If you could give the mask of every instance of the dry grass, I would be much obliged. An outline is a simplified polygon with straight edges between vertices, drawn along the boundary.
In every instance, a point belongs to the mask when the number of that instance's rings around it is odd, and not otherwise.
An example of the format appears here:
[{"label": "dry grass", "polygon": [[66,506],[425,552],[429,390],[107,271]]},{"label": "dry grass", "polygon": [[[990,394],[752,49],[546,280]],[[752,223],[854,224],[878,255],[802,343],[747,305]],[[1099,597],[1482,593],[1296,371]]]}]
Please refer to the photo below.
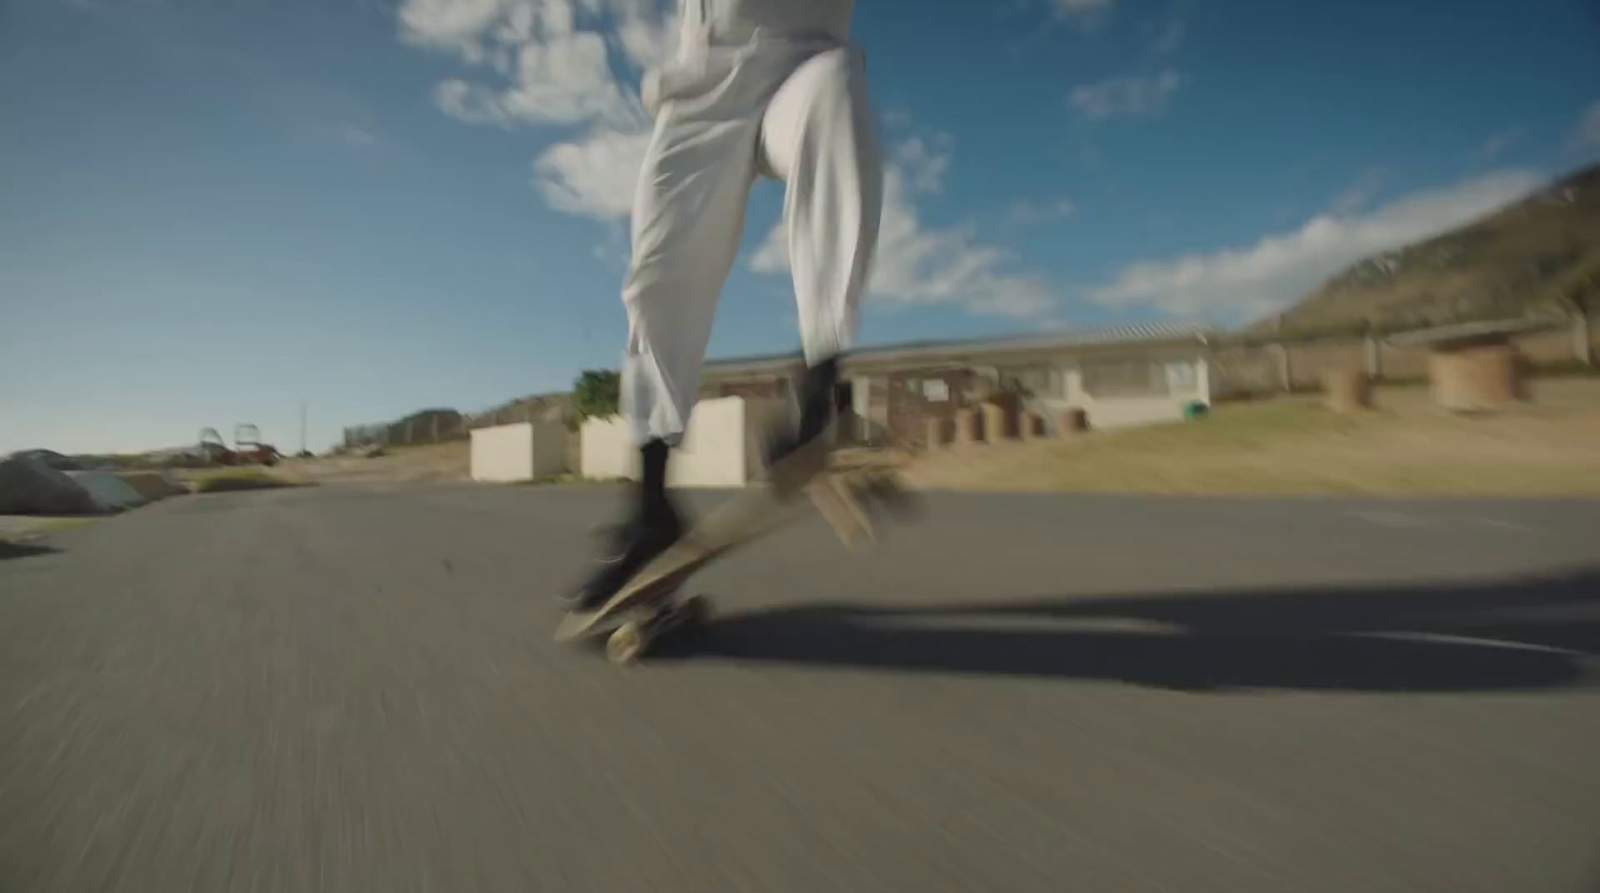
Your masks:
[{"label": "dry grass", "polygon": [[251,468],[244,468],[213,473],[199,478],[194,483],[194,491],[198,493],[213,493],[282,488],[301,484],[263,470]]},{"label": "dry grass", "polygon": [[101,519],[101,516],[64,517],[0,516],[0,543],[23,543],[38,538],[87,526]]},{"label": "dry grass", "polygon": [[384,455],[372,458],[351,456],[285,460],[273,470],[300,483],[320,483],[368,481],[423,482],[468,480],[470,476],[470,442],[463,440],[434,444],[405,447],[391,447]]},{"label": "dry grass", "polygon": [[1324,409],[1317,398],[1288,398],[1260,403],[1218,407],[1208,420],[1094,434],[1072,440],[945,450],[912,460],[904,469],[910,483],[940,489],[1043,490],[1110,492],[1306,494],[1313,493],[1523,495],[1563,496],[1600,495],[1600,381],[1575,379],[1536,381],[1533,403],[1491,416],[1463,419],[1432,408],[1424,388],[1380,389],[1374,411],[1346,417]]}]

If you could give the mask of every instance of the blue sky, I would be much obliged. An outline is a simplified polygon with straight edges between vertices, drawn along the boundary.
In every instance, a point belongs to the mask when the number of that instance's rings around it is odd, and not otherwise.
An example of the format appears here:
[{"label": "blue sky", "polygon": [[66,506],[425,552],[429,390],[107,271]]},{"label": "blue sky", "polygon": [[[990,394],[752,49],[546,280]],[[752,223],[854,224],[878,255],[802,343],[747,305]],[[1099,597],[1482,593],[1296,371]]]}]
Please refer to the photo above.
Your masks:
[{"label": "blue sky", "polygon": [[[668,19],[654,0],[0,0],[0,333],[0,451],[43,445],[66,451],[152,448],[192,441],[201,427],[253,422],[280,448],[298,447],[299,401],[308,401],[312,449],[335,441],[342,425],[383,420],[426,405],[478,410],[518,395],[567,387],[580,368],[616,366],[625,330],[618,292],[626,251],[627,202],[646,124],[637,109],[638,70],[667,47]],[[1288,303],[1351,260],[1468,220],[1600,155],[1600,16],[1591,0],[1348,0],[1339,4],[1265,0],[859,0],[855,19],[890,156],[883,240],[861,336],[867,342],[1079,328],[1170,318],[1234,324]],[[769,250],[782,190],[769,182],[755,191],[742,256],[723,296],[712,355],[794,350],[794,304],[780,253]]]}]

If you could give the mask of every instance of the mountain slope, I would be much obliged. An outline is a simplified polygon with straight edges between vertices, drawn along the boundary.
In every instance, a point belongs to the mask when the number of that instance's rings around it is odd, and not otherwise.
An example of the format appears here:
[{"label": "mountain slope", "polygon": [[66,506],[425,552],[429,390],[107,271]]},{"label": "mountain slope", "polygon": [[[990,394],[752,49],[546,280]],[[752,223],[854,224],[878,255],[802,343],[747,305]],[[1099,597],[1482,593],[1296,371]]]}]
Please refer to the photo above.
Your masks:
[{"label": "mountain slope", "polygon": [[[1323,332],[1364,328],[1392,329],[1519,314],[1553,300],[1558,287],[1582,269],[1600,269],[1600,164],[1572,174],[1488,216],[1425,241],[1373,256],[1352,265],[1281,314],[1284,332]],[[1275,317],[1248,326],[1247,332],[1267,332],[1279,325]]]}]

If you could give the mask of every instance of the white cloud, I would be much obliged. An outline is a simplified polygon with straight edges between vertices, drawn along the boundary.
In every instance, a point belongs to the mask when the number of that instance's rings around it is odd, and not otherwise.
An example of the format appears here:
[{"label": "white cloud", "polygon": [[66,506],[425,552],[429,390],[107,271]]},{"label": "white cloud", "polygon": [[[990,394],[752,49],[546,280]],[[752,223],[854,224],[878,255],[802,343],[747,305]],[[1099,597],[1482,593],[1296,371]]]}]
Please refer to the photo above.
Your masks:
[{"label": "white cloud", "polygon": [[[949,162],[948,154],[933,154],[921,140],[910,140],[895,149],[886,168],[879,238],[868,295],[882,305],[954,305],[979,314],[1032,318],[1048,311],[1055,305],[1055,292],[1039,277],[1006,270],[1014,259],[1010,252],[979,242],[971,225],[946,228],[925,228],[912,198],[917,194],[937,191]],[[780,222],[753,255],[750,265],[754,271],[772,274],[788,272],[787,232]]]},{"label": "white cloud", "polygon": [[1524,134],[1523,127],[1516,126],[1491,136],[1485,142],[1475,153],[1477,160],[1485,164],[1492,163],[1523,138]]},{"label": "white cloud", "polygon": [[615,131],[601,129],[574,141],[556,144],[544,152],[534,163],[536,187],[552,207],[565,212],[610,221],[626,218],[630,213],[638,175],[648,143],[648,133],[637,131]]},{"label": "white cloud", "polygon": [[1170,69],[1159,74],[1146,77],[1131,76],[1115,78],[1073,88],[1068,97],[1069,105],[1081,115],[1094,120],[1122,117],[1140,117],[1157,115],[1165,111],[1175,93],[1183,83],[1183,76]]},{"label": "white cloud", "polygon": [[444,111],[466,122],[501,125],[601,123],[610,127],[643,126],[643,113],[632,83],[625,85],[613,71],[613,46],[621,59],[641,69],[666,55],[675,24],[660,0],[402,0],[399,15],[402,38],[410,43],[456,53],[469,63],[485,66],[510,83],[497,87],[455,79],[439,84],[434,97]]},{"label": "white cloud", "polygon": [[1089,297],[1100,305],[1117,306],[1150,304],[1179,317],[1252,317],[1292,303],[1353,262],[1374,253],[1394,249],[1474,220],[1535,190],[1544,179],[1536,172],[1513,170],[1493,173],[1444,188],[1411,195],[1366,213],[1341,216],[1323,213],[1294,231],[1266,236],[1253,245],[1170,259],[1141,262],[1126,267],[1109,283],[1090,290]]},{"label": "white cloud", "polygon": [[669,14],[647,2],[622,2],[617,4],[618,37],[630,61],[641,69],[659,64],[667,59],[673,47],[678,26],[675,13]]},{"label": "white cloud", "polygon": [[751,257],[749,265],[752,270],[759,273],[774,274],[789,272],[789,260],[787,250],[787,230],[781,219],[768,234],[766,238]]},{"label": "white cloud", "polygon": [[1357,212],[1369,206],[1382,186],[1385,178],[1384,170],[1378,168],[1372,168],[1363,172],[1352,185],[1334,199],[1327,212],[1334,216],[1346,216]]},{"label": "white cloud", "polygon": [[1052,0],[1052,6],[1057,15],[1064,17],[1079,17],[1099,15],[1110,11],[1114,4],[1114,0]]},{"label": "white cloud", "polygon": [[1174,14],[1163,21],[1152,43],[1152,50],[1159,55],[1168,55],[1176,51],[1184,41],[1186,34],[1186,22],[1181,18]]},{"label": "white cloud", "polygon": [[1006,214],[1010,223],[1025,225],[1049,222],[1064,219],[1074,214],[1077,209],[1076,203],[1069,199],[1065,198],[1047,202],[1037,202],[1022,200],[1013,203]]},{"label": "white cloud", "polygon": [[452,77],[434,88],[434,102],[448,115],[468,123],[507,127],[534,125],[579,128],[578,132],[550,146],[534,162],[534,186],[551,206],[564,212],[613,222],[629,213],[649,123],[638,97],[636,78],[620,73],[630,65],[639,70],[661,61],[670,51],[677,23],[669,0],[402,0],[399,15],[402,38],[408,43],[450,52],[481,68],[491,83]]},{"label": "white cloud", "polygon": [[[918,192],[937,193],[942,192],[950,160],[949,152],[941,152],[920,137],[913,137],[898,145],[893,152],[891,163],[898,167],[912,188]],[[941,146],[948,146],[950,139],[947,135],[942,135],[935,141]]]},{"label": "white cloud", "polygon": [[513,3],[508,0],[403,0],[398,13],[402,36],[410,42],[460,51],[476,61],[483,49],[480,40],[497,19],[510,15],[508,7],[533,5],[525,3]]},{"label": "white cloud", "polygon": [[336,129],[337,138],[345,144],[354,147],[366,147],[375,145],[378,141],[377,134],[369,127],[359,124],[346,124]]},{"label": "white cloud", "polygon": [[459,79],[449,79],[437,85],[434,91],[435,103],[448,115],[466,123],[482,124],[511,125],[509,117],[501,106],[497,94],[488,88]]},{"label": "white cloud", "polygon": [[490,123],[506,126],[516,123],[576,124],[593,120],[616,124],[639,121],[638,102],[627,93],[611,72],[606,42],[598,33],[575,33],[546,41],[525,43],[505,56],[517,81],[501,91],[457,79],[446,80],[436,88],[435,99],[443,111],[468,123]]},{"label": "white cloud", "polygon": [[1588,107],[1580,116],[1569,142],[1569,146],[1576,151],[1600,148],[1600,102],[1596,102]]}]

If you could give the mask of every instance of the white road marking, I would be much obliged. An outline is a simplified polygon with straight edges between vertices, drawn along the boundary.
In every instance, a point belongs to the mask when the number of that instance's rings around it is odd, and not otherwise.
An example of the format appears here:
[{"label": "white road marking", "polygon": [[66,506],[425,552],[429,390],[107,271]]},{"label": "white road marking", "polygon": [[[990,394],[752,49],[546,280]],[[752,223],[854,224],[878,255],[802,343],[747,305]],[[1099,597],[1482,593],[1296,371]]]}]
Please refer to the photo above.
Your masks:
[{"label": "white road marking", "polygon": [[1594,658],[1600,656],[1588,652],[1538,644],[1480,637],[1438,633],[1414,632],[1391,632],[1376,631],[1342,633],[1347,636],[1431,643],[1466,645],[1527,651],[1581,658]]},{"label": "white road marking", "polygon": [[1538,532],[1536,528],[1523,524],[1491,518],[1474,518],[1475,522],[1481,525],[1503,530],[1526,533]]},{"label": "white road marking", "polygon": [[1376,525],[1394,528],[1417,528],[1438,526],[1436,522],[1412,515],[1390,511],[1379,511],[1357,510],[1348,512],[1351,516]]}]

